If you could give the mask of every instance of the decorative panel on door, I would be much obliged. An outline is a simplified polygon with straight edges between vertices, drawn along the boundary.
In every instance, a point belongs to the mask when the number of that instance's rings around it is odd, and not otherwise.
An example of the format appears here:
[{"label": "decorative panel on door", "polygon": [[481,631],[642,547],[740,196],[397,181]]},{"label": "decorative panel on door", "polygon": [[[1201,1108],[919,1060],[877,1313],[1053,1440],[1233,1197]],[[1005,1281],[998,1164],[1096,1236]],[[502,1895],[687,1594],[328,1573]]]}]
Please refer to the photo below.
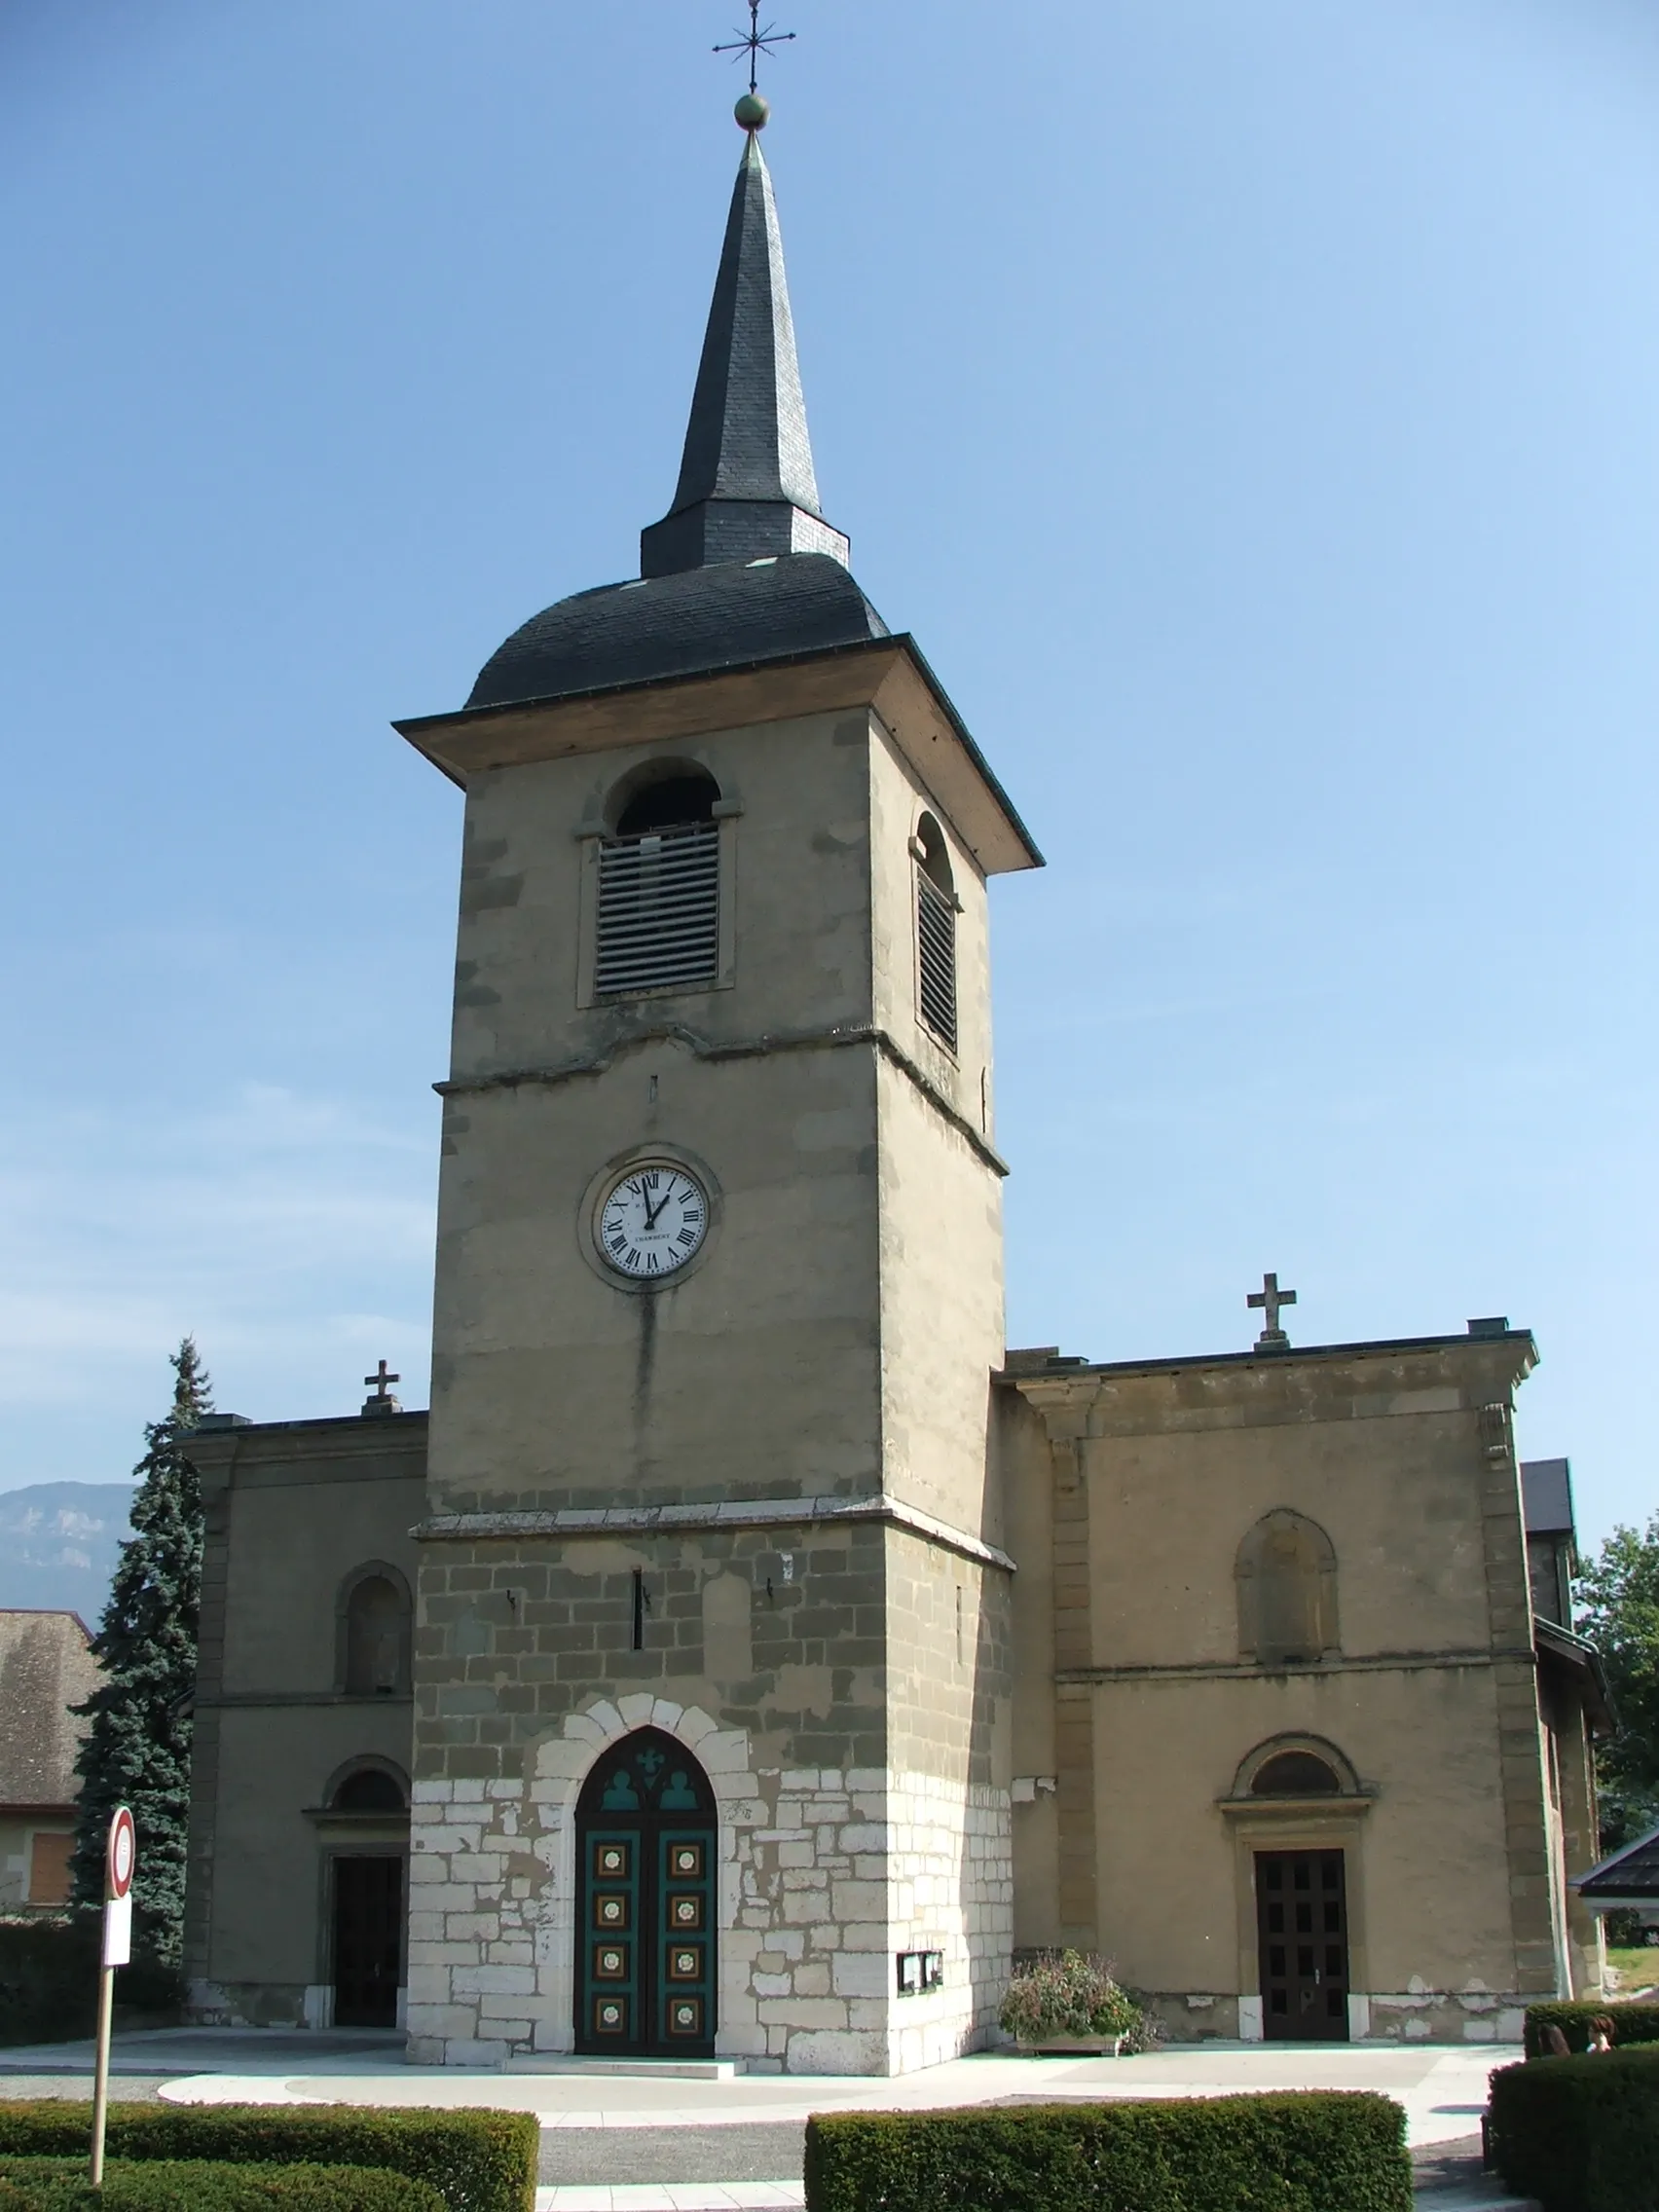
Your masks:
[{"label": "decorative panel on door", "polygon": [[578,1870],[575,2031],[578,2050],[599,2054],[711,2055],[716,2028],[717,1944],[715,1873],[718,1832],[713,1792],[703,1769],[680,1743],[659,1730],[638,1730],[603,1753],[584,1786],[577,1807]]},{"label": "decorative panel on door", "polygon": [[1255,1862],[1261,1987],[1265,2037],[1269,2040],[1348,2040],[1348,1971],[1345,1858],[1341,1850],[1256,1853]]}]

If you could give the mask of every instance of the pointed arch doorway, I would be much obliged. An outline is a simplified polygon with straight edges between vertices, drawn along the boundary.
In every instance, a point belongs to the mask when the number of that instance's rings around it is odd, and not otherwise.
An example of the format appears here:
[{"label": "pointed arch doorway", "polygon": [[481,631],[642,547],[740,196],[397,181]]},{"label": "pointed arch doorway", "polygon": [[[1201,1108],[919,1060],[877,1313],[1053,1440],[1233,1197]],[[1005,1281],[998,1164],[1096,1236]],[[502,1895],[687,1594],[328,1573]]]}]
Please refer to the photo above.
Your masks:
[{"label": "pointed arch doorway", "polygon": [[716,2025],[717,1949],[715,1874],[718,1827],[715,1794],[703,1768],[681,1743],[660,1730],[646,1727],[610,1745],[592,1768],[578,1799],[575,1825],[578,1862],[574,2019],[577,2051],[597,2055],[712,2056]]}]

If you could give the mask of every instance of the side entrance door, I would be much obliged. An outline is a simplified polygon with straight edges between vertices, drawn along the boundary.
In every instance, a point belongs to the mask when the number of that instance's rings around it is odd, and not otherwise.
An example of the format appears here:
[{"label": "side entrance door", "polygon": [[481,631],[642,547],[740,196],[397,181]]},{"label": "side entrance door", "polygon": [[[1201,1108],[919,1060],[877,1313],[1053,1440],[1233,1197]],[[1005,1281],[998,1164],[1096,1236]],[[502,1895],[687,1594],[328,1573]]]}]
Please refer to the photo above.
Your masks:
[{"label": "side entrance door", "polygon": [[625,1738],[601,1756],[583,1788],[577,1810],[578,1875],[575,2030],[577,2050],[591,2054],[714,2055],[717,1948],[715,1871],[718,1827],[713,1790],[701,1767],[676,1739],[647,1728]]},{"label": "side entrance door", "polygon": [[1344,1852],[1343,1851],[1259,1852],[1255,1856],[1261,1985],[1265,2035],[1268,2040],[1347,2041],[1348,1962]]},{"label": "side entrance door", "polygon": [[403,1924],[403,1862],[399,1856],[340,1856],[334,1860],[334,2022],[339,2026],[395,2027]]}]

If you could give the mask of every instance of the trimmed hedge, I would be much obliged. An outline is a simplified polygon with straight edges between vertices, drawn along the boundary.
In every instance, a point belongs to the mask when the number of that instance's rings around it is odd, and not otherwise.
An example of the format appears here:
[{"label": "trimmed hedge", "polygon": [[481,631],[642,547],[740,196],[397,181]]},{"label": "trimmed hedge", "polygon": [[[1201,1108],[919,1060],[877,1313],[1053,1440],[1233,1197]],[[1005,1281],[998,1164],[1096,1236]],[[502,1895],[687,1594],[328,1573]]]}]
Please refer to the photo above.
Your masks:
[{"label": "trimmed hedge", "polygon": [[1384,2096],[1360,2092],[1308,2092],[1220,2098],[822,2116],[807,2122],[805,2157],[807,2212],[1411,2212],[1413,2193],[1402,2108]]},{"label": "trimmed hedge", "polygon": [[5,2212],[268,2212],[273,2205],[284,2212],[443,2212],[444,2199],[434,2188],[387,2169],[318,2164],[230,2164],[202,2161],[120,2161],[106,2164],[102,2191],[90,2187],[84,2156],[75,2159],[0,2160],[0,2207]]},{"label": "trimmed hedge", "polygon": [[[322,2164],[386,2169],[434,2188],[449,2212],[534,2212],[540,2136],[534,2114],[464,2109],[439,2111],[346,2107],[127,2105],[110,2110],[105,2143],[112,2161],[203,2160],[240,2164]],[[26,2157],[86,2157],[91,2139],[92,2106],[53,2100],[0,2104],[0,2162]]]},{"label": "trimmed hedge", "polygon": [[1588,2049],[1590,2020],[1604,2015],[1614,2021],[1613,2043],[1615,2046],[1659,2043],[1659,2004],[1582,2001],[1539,2003],[1527,2008],[1523,2043],[1529,2058],[1548,2056],[1542,2030],[1549,2024],[1561,2028],[1574,2053]]},{"label": "trimmed hedge", "polygon": [[1539,2198],[1551,2212],[1652,2212],[1659,2160],[1659,2047],[1649,2046],[1530,2062],[1501,2069],[1493,2076],[1489,2138],[1491,2157],[1511,2190]]}]

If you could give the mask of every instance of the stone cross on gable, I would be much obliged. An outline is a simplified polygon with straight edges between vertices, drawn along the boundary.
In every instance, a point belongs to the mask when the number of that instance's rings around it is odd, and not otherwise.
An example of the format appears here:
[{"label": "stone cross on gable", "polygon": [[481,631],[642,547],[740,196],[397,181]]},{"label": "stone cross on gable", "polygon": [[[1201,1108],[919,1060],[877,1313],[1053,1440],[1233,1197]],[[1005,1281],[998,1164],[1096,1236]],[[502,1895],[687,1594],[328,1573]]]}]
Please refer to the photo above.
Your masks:
[{"label": "stone cross on gable", "polygon": [[1264,1311],[1265,1326],[1258,1338],[1256,1349],[1280,1350],[1289,1348],[1289,1337],[1279,1325],[1279,1314],[1282,1308],[1297,1303],[1297,1292],[1293,1289],[1280,1291],[1276,1272],[1264,1273],[1262,1291],[1247,1294],[1247,1308]]},{"label": "stone cross on gable", "polygon": [[390,1392],[390,1384],[401,1381],[400,1375],[389,1370],[384,1357],[379,1360],[377,1372],[363,1379],[366,1385],[372,1386],[372,1394],[365,1400],[361,1410],[364,1416],[395,1414],[401,1410],[400,1403]]}]

